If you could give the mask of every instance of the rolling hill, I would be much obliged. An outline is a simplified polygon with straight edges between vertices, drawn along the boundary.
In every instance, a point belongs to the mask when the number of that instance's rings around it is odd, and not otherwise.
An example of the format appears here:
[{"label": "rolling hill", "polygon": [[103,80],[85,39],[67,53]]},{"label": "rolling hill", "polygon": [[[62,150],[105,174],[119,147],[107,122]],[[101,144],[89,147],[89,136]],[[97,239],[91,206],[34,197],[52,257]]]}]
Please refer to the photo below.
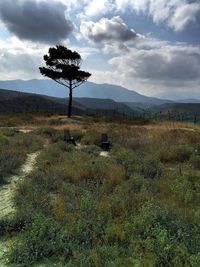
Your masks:
[{"label": "rolling hill", "polygon": [[[3,115],[7,114],[26,113],[30,113],[34,112],[41,113],[48,113],[53,114],[57,113],[62,114],[67,114],[67,98],[59,98],[42,95],[21,92],[2,89],[0,89],[0,114]],[[80,98],[73,98],[73,114],[95,114],[108,115],[115,114],[138,115],[138,111],[130,108],[122,103],[118,103],[113,100],[107,99]]]},{"label": "rolling hill", "polygon": [[170,104],[164,104],[159,106],[155,106],[148,109],[149,114],[157,114],[159,118],[167,119],[171,119],[189,121],[200,121],[200,103],[172,103]]}]

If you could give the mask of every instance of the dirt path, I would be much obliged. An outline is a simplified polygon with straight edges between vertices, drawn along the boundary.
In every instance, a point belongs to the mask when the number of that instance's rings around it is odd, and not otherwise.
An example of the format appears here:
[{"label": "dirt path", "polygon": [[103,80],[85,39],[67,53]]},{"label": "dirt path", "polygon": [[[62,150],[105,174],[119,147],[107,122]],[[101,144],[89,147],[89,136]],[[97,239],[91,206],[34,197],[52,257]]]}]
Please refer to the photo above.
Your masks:
[{"label": "dirt path", "polygon": [[30,154],[27,156],[27,160],[25,162],[21,167],[18,174],[16,175],[11,176],[8,180],[8,184],[1,186],[0,187],[0,219],[13,214],[15,210],[15,208],[13,202],[13,198],[14,192],[16,188],[17,181],[18,181],[22,180],[25,176],[33,170],[34,165],[36,161],[36,159],[39,154],[39,152],[35,152],[35,153]]},{"label": "dirt path", "polygon": [[[34,153],[28,154],[27,159],[23,165],[21,167],[17,175],[15,175],[11,176],[8,180],[8,184],[4,185],[5,186],[0,186],[0,220],[9,216],[13,215],[15,211],[15,209],[13,201],[14,192],[16,188],[17,182],[23,179],[28,174],[33,170],[36,159],[40,152],[36,152]],[[8,252],[9,248],[12,243],[12,239],[1,238],[0,241],[0,267],[8,267],[7,262],[6,253]]]}]

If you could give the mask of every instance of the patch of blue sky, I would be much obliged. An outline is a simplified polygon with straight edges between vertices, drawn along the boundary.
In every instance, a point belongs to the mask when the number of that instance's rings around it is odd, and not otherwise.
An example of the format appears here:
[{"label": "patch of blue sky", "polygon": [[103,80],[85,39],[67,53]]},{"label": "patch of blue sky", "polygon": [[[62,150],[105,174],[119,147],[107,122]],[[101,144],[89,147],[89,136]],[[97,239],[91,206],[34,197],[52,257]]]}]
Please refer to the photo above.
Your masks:
[{"label": "patch of blue sky", "polygon": [[[138,14],[132,11],[130,12],[125,12],[127,13],[122,16],[124,22],[128,24],[130,28],[133,28],[136,32],[141,34],[146,35],[150,33],[150,36],[161,40],[165,40],[173,42],[183,42],[196,45],[196,44],[200,44],[200,15],[195,18],[197,19],[193,22],[190,22],[185,28],[184,30],[176,32],[172,29],[167,26],[166,23],[155,24],[150,16],[147,16],[143,14],[142,13]],[[122,14],[117,14],[120,15]]]},{"label": "patch of blue sky", "polygon": [[7,39],[10,35],[8,31],[3,27],[0,27],[0,39],[3,40]]},{"label": "patch of blue sky", "polygon": [[108,60],[110,59],[110,56],[98,53],[94,53],[96,54],[92,54],[86,58],[88,59],[84,61],[82,67],[87,68],[92,68],[96,70],[103,71],[113,71],[116,67],[110,64],[108,64]]}]

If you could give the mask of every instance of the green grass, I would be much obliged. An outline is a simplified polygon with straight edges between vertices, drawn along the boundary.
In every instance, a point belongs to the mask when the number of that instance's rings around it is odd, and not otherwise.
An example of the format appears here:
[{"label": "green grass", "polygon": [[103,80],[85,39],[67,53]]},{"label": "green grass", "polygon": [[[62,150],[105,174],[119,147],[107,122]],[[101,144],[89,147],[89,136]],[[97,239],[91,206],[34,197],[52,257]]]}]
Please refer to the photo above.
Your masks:
[{"label": "green grass", "polygon": [[[199,252],[200,248],[199,169],[199,157],[195,154],[195,150],[198,145],[200,133],[191,131],[167,129],[159,131],[155,129],[149,130],[143,127],[135,128],[130,125],[123,125],[116,123],[111,124],[103,122],[103,125],[89,124],[81,130],[72,131],[76,139],[83,146],[78,148],[63,142],[62,130],[55,130],[50,127],[36,130],[32,134],[32,139],[43,138],[50,140],[48,147],[44,148],[38,157],[35,170],[19,183],[15,198],[17,210],[16,216],[9,221],[0,222],[1,235],[5,233],[16,237],[16,241],[9,252],[9,262],[15,266],[36,266],[43,262],[49,261],[53,264],[70,267],[81,266],[112,266],[148,266],[153,267],[190,266],[198,267],[200,263]],[[99,156],[100,151],[99,142],[102,130],[108,132],[112,145],[109,158]],[[13,137],[13,142],[19,142],[19,134],[9,135],[2,132],[2,140],[7,146]],[[20,144],[26,151],[30,145],[28,140],[22,142],[20,137]],[[32,142],[32,150],[36,149]],[[170,169],[169,164],[174,168]]]},{"label": "green grass", "polygon": [[42,148],[43,143],[43,139],[41,137],[31,133],[26,134],[20,133],[13,129],[5,128],[2,130],[0,130],[0,184],[5,183],[8,176],[15,173],[25,160],[27,156],[28,153],[32,153]]}]

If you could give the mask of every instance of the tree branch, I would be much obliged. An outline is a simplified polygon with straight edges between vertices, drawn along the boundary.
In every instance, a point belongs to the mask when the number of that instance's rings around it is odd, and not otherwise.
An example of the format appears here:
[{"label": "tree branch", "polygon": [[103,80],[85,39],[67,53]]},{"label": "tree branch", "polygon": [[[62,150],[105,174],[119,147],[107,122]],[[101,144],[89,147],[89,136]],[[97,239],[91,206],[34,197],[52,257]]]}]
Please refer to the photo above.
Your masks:
[{"label": "tree branch", "polygon": [[76,82],[72,85],[72,89],[74,89],[82,84],[87,81],[87,78],[85,79],[80,82]]}]

